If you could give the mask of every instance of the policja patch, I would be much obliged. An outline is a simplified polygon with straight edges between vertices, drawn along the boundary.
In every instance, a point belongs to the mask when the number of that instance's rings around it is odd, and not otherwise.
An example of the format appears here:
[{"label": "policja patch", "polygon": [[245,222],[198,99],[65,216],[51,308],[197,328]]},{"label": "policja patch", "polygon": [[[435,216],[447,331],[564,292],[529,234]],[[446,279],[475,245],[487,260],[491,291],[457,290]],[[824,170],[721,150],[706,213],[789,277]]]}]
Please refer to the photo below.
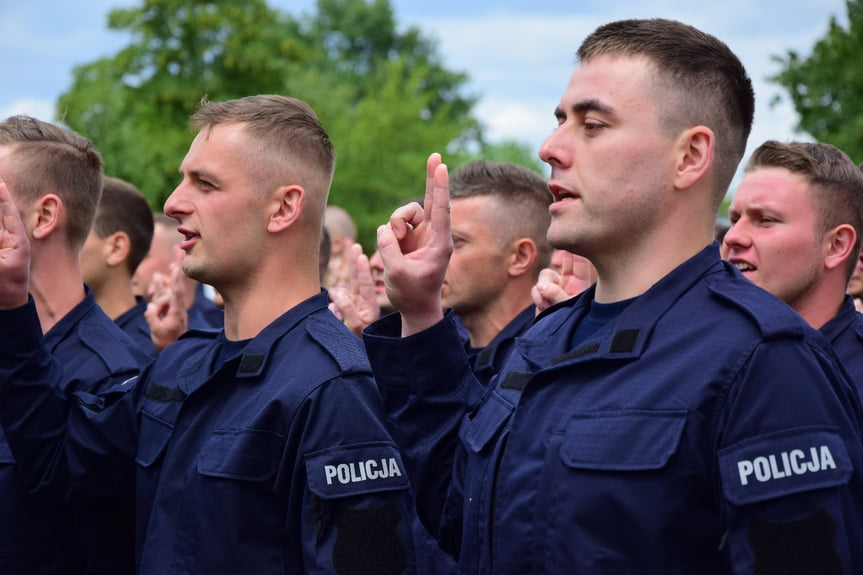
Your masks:
[{"label": "policja patch", "polygon": [[797,428],[753,437],[718,451],[723,493],[727,500],[737,505],[744,505],[800,492],[842,485],[848,482],[853,472],[853,467],[842,439],[833,432],[820,428]]},{"label": "policja patch", "polygon": [[409,482],[399,453],[395,445],[387,443],[369,443],[334,447],[307,455],[305,460],[309,489],[324,500],[355,495],[409,488]]}]

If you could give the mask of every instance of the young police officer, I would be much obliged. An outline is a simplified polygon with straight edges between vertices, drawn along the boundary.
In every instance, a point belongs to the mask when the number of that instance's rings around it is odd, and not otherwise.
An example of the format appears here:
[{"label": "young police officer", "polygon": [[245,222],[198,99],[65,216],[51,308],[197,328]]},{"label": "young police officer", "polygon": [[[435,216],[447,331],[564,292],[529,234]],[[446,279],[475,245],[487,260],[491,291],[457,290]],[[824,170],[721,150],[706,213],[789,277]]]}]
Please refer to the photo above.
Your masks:
[{"label": "young police officer", "polygon": [[378,232],[378,247],[387,268],[389,295],[400,314],[381,319],[366,330],[363,338],[417,487],[421,516],[458,559],[463,573],[845,573],[863,572],[863,463],[859,402],[825,341],[785,304],[743,279],[729,263],[720,260],[713,229],[716,212],[745,149],[755,106],[751,84],[739,60],[722,42],[691,27],[668,20],[628,20],[601,26],[579,47],[579,62],[555,112],[559,126],[540,148],[540,155],[551,167],[550,243],[588,258],[597,269],[598,281],[581,295],[548,309],[517,345],[485,394],[469,369],[451,317],[443,317],[438,293],[452,247],[446,169],[436,154],[429,158],[425,212],[417,205],[399,209]]},{"label": "young police officer", "polygon": [[136,548],[139,573],[398,573],[416,571],[418,547],[407,474],[384,422],[379,400],[361,343],[327,309],[327,294],[320,289],[318,255],[323,213],[334,167],[334,148],[313,111],[302,101],[278,96],[255,96],[219,103],[203,103],[191,122],[199,130],[180,168],[183,180],[165,203],[165,211],[179,222],[186,275],[214,286],[224,298],[224,331],[191,332],[164,350],[140,378],[121,379],[106,393],[57,393],[65,373],[42,343],[36,311],[28,300],[26,275],[29,258],[26,239],[6,189],[0,185],[2,216],[0,292],[0,380],[4,390],[0,418],[29,487],[36,491],[54,488],[83,499],[137,498]]},{"label": "young police officer", "polygon": [[[0,354],[4,359],[29,337],[54,358],[53,369],[64,372],[57,392],[69,394],[78,391],[96,393],[136,375],[151,358],[99,308],[92,292],[84,283],[80,256],[99,204],[103,177],[101,156],[86,139],[76,133],[30,117],[18,116],[0,123],[0,182],[0,202],[7,202],[4,225],[0,225],[0,285],[21,288],[29,313],[26,328],[13,317],[4,316],[0,323]],[[51,498],[42,493],[33,493],[20,474],[27,455],[10,449],[13,440],[0,433],[0,568],[0,573],[134,573],[134,502],[130,499],[114,505],[94,496],[85,506],[63,497]],[[32,257],[17,262],[24,265],[15,267],[13,260],[28,245]],[[0,383],[10,380],[5,359],[0,367]],[[12,219],[21,222],[13,235],[6,226]],[[119,480],[131,485],[133,476],[119,476]],[[5,301],[6,292],[0,288],[0,300]],[[17,211],[9,210],[13,196]],[[31,349],[17,359],[27,360]],[[39,371],[43,368],[31,363],[31,368]]]},{"label": "young police officer", "polygon": [[153,215],[145,197],[133,184],[118,178],[104,177],[102,192],[94,223],[81,252],[82,271],[84,280],[92,290],[98,304],[136,343],[153,356],[157,353],[145,315],[148,303],[143,296],[136,296],[132,290],[132,277],[139,264],[147,254],[153,237]]},{"label": "young police officer", "polygon": [[863,174],[846,154],[834,146],[818,143],[766,141],[753,152],[729,210],[731,228],[726,232],[721,250],[723,257],[734,265],[750,280],[783,300],[802,316],[813,328],[818,329],[827,337],[863,398],[863,316],[856,311],[852,296],[845,293],[849,278],[858,266],[863,230]]}]

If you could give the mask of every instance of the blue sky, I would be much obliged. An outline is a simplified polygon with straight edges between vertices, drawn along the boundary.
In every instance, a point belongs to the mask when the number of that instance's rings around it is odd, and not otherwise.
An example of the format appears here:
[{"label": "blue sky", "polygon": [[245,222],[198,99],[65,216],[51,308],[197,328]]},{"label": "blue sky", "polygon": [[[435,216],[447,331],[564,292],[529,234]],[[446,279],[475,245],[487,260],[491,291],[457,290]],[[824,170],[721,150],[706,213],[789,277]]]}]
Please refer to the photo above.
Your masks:
[{"label": "blue sky", "polygon": [[[776,107],[769,102],[782,91],[765,79],[779,69],[770,56],[783,55],[790,49],[807,56],[816,40],[825,34],[831,15],[846,22],[845,0],[730,0],[720,3],[699,3],[677,0],[586,2],[551,0],[540,2],[493,0],[419,2],[415,0],[392,0],[396,21],[401,25],[415,25],[437,40],[446,67],[469,74],[469,90],[480,97],[476,112],[492,140],[519,139],[536,150],[556,124],[552,113],[573,68],[574,53],[583,38],[601,23],[624,18],[663,17],[684,21],[719,37],[739,55],[755,84],[757,104],[750,150],[766,139],[805,138],[792,130],[797,117],[786,98]],[[124,36],[107,30],[107,13],[111,8],[138,4],[132,0],[0,0],[0,119],[17,112],[54,121],[53,105],[59,95],[71,85],[73,67],[116,52],[127,41]],[[315,0],[270,0],[270,5],[298,15],[314,9]]]}]

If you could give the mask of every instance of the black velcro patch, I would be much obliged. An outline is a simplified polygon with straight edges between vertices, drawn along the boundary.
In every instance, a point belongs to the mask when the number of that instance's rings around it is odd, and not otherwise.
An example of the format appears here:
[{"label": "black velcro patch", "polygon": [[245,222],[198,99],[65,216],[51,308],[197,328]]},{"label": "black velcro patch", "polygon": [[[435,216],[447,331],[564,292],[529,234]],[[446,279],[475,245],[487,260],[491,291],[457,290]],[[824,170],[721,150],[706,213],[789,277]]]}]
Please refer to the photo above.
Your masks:
[{"label": "black velcro patch", "polygon": [[595,353],[600,349],[600,342],[596,342],[575,349],[561,356],[554,361],[553,364],[558,364],[573,359]]},{"label": "black velcro patch", "polygon": [[168,387],[155,383],[151,383],[148,387],[145,394],[146,398],[163,403],[170,403],[175,402],[179,403],[185,400],[187,394],[177,387]]},{"label": "black velcro patch", "polygon": [[500,385],[500,388],[505,389],[509,389],[517,391],[523,391],[532,376],[530,372],[509,371]]},{"label": "black velcro patch", "polygon": [[476,359],[476,365],[484,365],[490,363],[494,354],[495,348],[489,347],[485,347],[479,354]]},{"label": "black velcro patch", "polygon": [[609,348],[609,353],[631,353],[635,348],[640,332],[638,329],[624,329],[615,333]]},{"label": "black velcro patch", "polygon": [[385,575],[401,573],[405,569],[406,561],[405,551],[395,527],[401,518],[394,506],[390,504],[376,509],[354,509],[342,508],[336,513],[335,524],[338,533],[333,552],[333,565],[338,575]]},{"label": "black velcro patch", "polygon": [[832,575],[842,575],[843,571],[842,565],[833,545],[836,523],[826,511],[822,509],[810,515],[795,521],[785,522],[773,522],[754,519],[750,525],[748,539],[755,556],[754,575],[803,575],[807,574]]},{"label": "black velcro patch", "polygon": [[262,354],[244,354],[238,369],[238,374],[249,373],[257,373],[261,368],[263,364],[265,356]]}]

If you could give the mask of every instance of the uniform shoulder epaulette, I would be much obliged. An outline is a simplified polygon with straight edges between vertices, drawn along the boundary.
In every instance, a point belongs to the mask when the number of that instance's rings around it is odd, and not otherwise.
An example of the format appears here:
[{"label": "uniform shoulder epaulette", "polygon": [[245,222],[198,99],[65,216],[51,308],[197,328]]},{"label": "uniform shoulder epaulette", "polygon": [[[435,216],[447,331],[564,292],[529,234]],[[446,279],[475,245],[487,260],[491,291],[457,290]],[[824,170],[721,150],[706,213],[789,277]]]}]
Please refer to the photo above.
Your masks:
[{"label": "uniform shoulder epaulette", "polygon": [[305,329],[309,336],[321,346],[337,365],[341,372],[356,371],[370,371],[370,365],[360,338],[353,334],[333,316],[331,321],[328,317],[318,315],[311,315],[305,323]]},{"label": "uniform shoulder epaulette", "polygon": [[[80,321],[77,327],[77,332],[81,342],[99,358],[109,373],[114,373],[137,369],[144,358],[145,352],[140,350],[139,356],[135,356],[129,346],[134,346],[138,349],[136,344],[129,338],[128,346],[119,341],[117,337],[129,337],[124,333],[118,334],[119,328],[113,331],[106,325],[96,321]],[[105,344],[110,341],[110,345]]]},{"label": "uniform shoulder epaulette", "polygon": [[794,337],[803,337],[807,327],[803,319],[785,303],[765,290],[744,279],[733,276],[729,269],[728,273],[720,273],[708,275],[706,279],[712,295],[734,305],[741,310],[758,325],[760,332],[764,338]]}]

